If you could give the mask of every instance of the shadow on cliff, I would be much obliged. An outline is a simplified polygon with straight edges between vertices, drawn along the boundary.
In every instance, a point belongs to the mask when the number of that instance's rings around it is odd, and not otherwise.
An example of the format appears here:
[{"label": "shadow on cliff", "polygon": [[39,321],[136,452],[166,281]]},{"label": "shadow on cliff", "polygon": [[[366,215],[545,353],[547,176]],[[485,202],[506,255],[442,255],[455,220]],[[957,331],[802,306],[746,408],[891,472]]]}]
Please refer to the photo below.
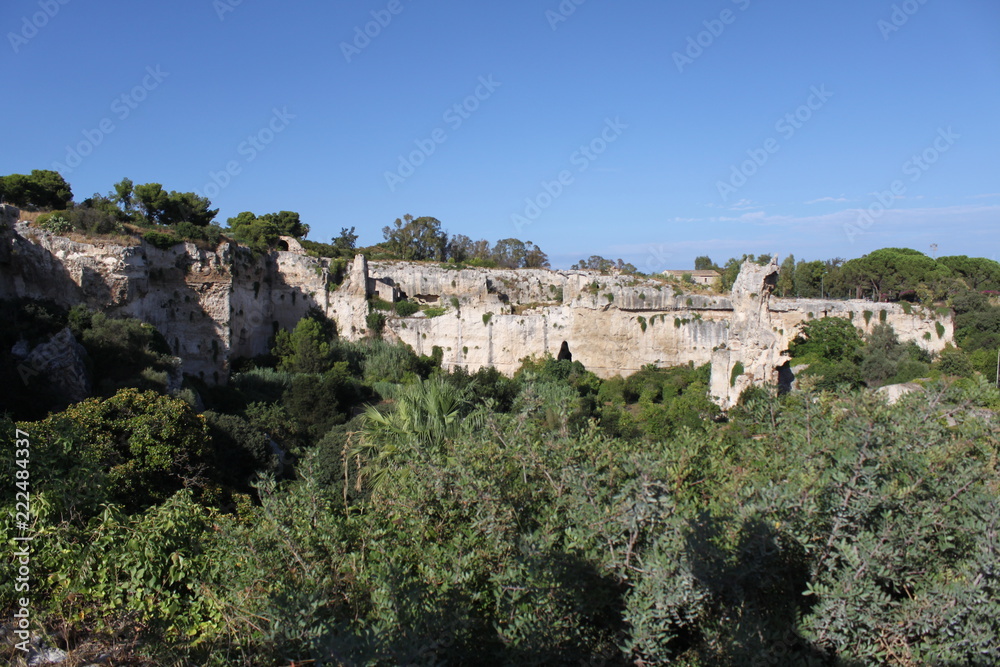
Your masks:
[{"label": "shadow on cliff", "polygon": [[[279,265],[283,254],[276,252],[260,255],[242,247],[234,251],[232,260],[233,302],[230,314],[230,339],[229,356],[234,362],[270,354],[279,330],[292,330],[302,318],[318,312],[326,316],[324,305],[306,286],[289,281]],[[322,276],[320,260],[310,258],[315,264],[308,269]],[[321,286],[317,282],[312,286],[330,289],[329,281]]]}]

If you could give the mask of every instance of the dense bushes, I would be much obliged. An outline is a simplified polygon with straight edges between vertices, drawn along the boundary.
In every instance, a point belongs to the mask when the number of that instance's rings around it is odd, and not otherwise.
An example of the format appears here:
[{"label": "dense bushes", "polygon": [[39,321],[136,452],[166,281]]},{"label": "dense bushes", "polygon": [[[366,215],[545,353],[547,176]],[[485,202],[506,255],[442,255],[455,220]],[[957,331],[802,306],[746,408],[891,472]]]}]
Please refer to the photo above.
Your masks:
[{"label": "dense bushes", "polygon": [[[872,392],[807,390],[779,396],[757,388],[725,416],[706,398],[710,367],[644,368],[629,377],[601,380],[577,362],[528,358],[513,379],[492,370],[443,372],[440,349],[430,358],[382,340],[343,341],[321,317],[309,317],[276,343],[277,365],[236,373],[225,390],[199,389],[208,411],[199,416],[187,401],[130,388],[73,406],[39,422],[19,424],[32,437],[32,485],[37,514],[32,604],[40,629],[58,630],[71,645],[140,653],[149,664],[277,664],[313,660],[320,664],[989,664],[1000,660],[997,527],[1000,394],[980,379],[933,383],[889,407]],[[863,341],[850,326],[816,319],[795,348],[819,368],[898,375],[909,360],[928,364],[881,324]],[[99,355],[117,355],[139,373],[162,352],[151,331],[79,309],[69,313],[25,303],[20,322],[40,341],[67,324]],[[934,362],[942,376],[958,375],[969,356],[951,349]],[[3,538],[15,535],[10,485],[0,496]],[[0,590],[2,612],[13,606],[10,587]],[[0,576],[12,579],[14,563],[3,561]],[[83,647],[72,657],[93,661]]]},{"label": "dense bushes", "polygon": [[[48,613],[93,630],[144,629],[152,657],[208,664],[257,664],[292,659],[358,663],[552,663],[743,664],[754,662],[971,663],[1000,660],[997,601],[997,417],[981,407],[999,398],[984,384],[932,387],[932,398],[912,397],[893,407],[862,395],[759,397],[733,412],[729,423],[642,444],[604,436],[596,426],[546,431],[546,414],[485,412],[463,391],[451,395],[442,383],[410,384],[384,426],[355,424],[372,446],[351,449],[343,430],[325,451],[334,485],[320,484],[320,450],[304,454],[295,482],[259,484],[257,506],[243,504],[236,516],[206,514],[186,491],[131,518],[105,510],[88,525],[51,523],[35,567],[61,573],[45,586]],[[368,464],[377,463],[392,471],[370,496]],[[428,431],[413,428],[435,416],[454,415]],[[728,431],[748,429],[754,438],[728,439]],[[955,426],[945,426],[944,415],[961,415]],[[567,384],[567,401],[581,394]]]}]

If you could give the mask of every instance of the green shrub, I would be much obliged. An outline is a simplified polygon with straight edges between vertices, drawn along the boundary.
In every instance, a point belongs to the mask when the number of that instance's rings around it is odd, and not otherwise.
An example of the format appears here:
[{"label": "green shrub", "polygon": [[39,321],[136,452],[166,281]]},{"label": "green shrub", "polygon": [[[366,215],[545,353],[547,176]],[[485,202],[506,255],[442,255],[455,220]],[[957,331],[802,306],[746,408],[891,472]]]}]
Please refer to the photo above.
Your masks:
[{"label": "green shrub", "polygon": [[484,313],[482,317],[484,325],[488,325],[494,313],[490,312],[486,312],[488,313]]},{"label": "green shrub", "polygon": [[414,314],[420,310],[419,304],[406,300],[395,303],[395,311],[398,316],[403,317],[408,317]]},{"label": "green shrub", "polygon": [[366,320],[366,327],[374,336],[379,337],[381,336],[384,330],[386,322],[386,317],[383,313],[375,311],[367,313]]},{"label": "green shrub", "polygon": [[143,235],[143,238],[146,243],[162,250],[168,250],[182,241],[172,234],[154,230],[150,230]]},{"label": "green shrub", "polygon": [[731,388],[735,386],[737,378],[745,372],[745,368],[741,362],[737,361],[734,365],[731,372],[730,384]]},{"label": "green shrub", "polygon": [[647,327],[647,322],[644,316],[638,316],[637,319],[643,333],[645,332]]},{"label": "green shrub", "polygon": [[377,296],[372,296],[368,301],[370,310],[392,311],[394,308],[393,304],[384,300]]},{"label": "green shrub", "polygon": [[52,213],[41,216],[36,220],[36,224],[44,230],[57,235],[64,235],[74,230],[73,224],[59,213]]},{"label": "green shrub", "polygon": [[402,343],[392,344],[379,340],[370,342],[365,352],[365,356],[362,366],[364,381],[370,385],[380,381],[401,382],[409,378],[414,378],[420,368],[419,360],[411,348]]},{"label": "green shrub", "polygon": [[[318,373],[328,370],[332,361],[332,350],[330,342],[335,336],[334,324],[319,311],[312,311],[300,320],[292,331],[282,330],[277,333],[273,353],[278,359],[278,368],[287,371],[310,373]],[[373,323],[377,325],[376,317],[381,317],[381,326],[384,326],[385,317],[379,313],[368,313],[369,326],[377,335],[381,333],[381,328],[374,329]]]},{"label": "green shrub", "polygon": [[442,315],[446,312],[446,308],[432,307],[427,307],[423,309],[425,314],[427,318],[432,318],[437,317]]},{"label": "green shrub", "polygon": [[864,319],[867,327],[868,323],[869,324],[872,317],[874,313],[872,311],[866,310],[863,313]]}]

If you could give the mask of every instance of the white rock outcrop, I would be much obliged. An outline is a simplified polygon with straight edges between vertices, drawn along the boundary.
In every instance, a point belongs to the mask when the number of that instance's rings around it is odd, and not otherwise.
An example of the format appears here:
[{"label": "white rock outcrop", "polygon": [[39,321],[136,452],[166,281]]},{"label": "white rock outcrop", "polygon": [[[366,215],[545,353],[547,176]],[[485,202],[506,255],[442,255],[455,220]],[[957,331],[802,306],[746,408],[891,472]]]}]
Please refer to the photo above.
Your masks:
[{"label": "white rock outcrop", "polygon": [[[80,243],[19,223],[0,227],[0,297],[47,298],[68,307],[80,302],[112,313],[136,317],[157,326],[183,364],[183,372],[211,382],[225,382],[232,357],[251,357],[268,352],[276,331],[291,328],[313,307],[335,321],[339,335],[352,341],[366,337],[370,298],[376,294],[388,301],[406,299],[444,313],[430,318],[422,311],[407,317],[388,316],[385,335],[410,345],[418,354],[432,355],[435,347],[441,348],[445,369],[492,366],[509,375],[529,356],[556,355],[565,340],[574,358],[602,377],[630,374],[649,364],[664,366],[716,362],[721,374],[713,375],[713,395],[729,406],[749,384],[774,381],[774,371],[785,359],[783,353],[805,320],[826,316],[848,317],[865,332],[883,320],[893,325],[902,341],[912,340],[935,353],[953,338],[951,316],[872,302],[776,299],[769,295],[778,268],[746,266],[731,296],[684,292],[678,283],[585,271],[515,270],[468,268],[459,270],[438,264],[367,260],[359,254],[340,277],[330,261],[287,250],[261,255],[229,242],[210,250],[185,242],[163,251],[144,243],[132,246],[104,242]],[[744,367],[731,386],[732,370],[738,361]]]},{"label": "white rock outcrop", "polygon": [[771,295],[776,284],[779,268],[776,256],[767,266],[761,266],[750,261],[745,261],[733,286],[731,295],[732,313],[729,339],[726,345],[713,352],[710,391],[712,397],[724,410],[734,406],[745,389],[754,385],[778,383],[778,369],[788,361],[787,342],[776,332],[770,307]]}]

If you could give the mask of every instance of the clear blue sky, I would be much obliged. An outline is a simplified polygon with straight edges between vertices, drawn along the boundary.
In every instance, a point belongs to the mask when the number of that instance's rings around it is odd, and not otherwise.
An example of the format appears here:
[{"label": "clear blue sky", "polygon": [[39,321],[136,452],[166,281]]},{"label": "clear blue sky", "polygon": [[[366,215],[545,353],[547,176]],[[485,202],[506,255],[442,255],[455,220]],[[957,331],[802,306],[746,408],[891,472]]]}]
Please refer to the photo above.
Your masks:
[{"label": "clear blue sky", "polygon": [[[297,210],[312,228],[311,239],[327,241],[343,227],[356,226],[364,245],[381,240],[381,227],[406,213],[438,217],[448,231],[491,240],[513,236],[539,244],[558,268],[592,254],[624,259],[647,271],[689,267],[698,254],[721,261],[743,252],[793,254],[800,258],[854,257],[885,245],[998,258],[1000,211],[1000,5],[993,0],[917,0],[893,1],[718,0],[706,2],[567,0],[563,17],[558,0],[474,3],[451,0],[372,0],[363,2],[191,0],[151,3],[117,0],[6,0],[1,9],[4,125],[0,174],[60,166],[79,201],[94,192],[106,193],[122,177],[211,195],[221,222],[241,211]],[[367,25],[374,38],[354,40],[374,16],[387,25]],[[399,164],[417,150],[413,174]]]}]

